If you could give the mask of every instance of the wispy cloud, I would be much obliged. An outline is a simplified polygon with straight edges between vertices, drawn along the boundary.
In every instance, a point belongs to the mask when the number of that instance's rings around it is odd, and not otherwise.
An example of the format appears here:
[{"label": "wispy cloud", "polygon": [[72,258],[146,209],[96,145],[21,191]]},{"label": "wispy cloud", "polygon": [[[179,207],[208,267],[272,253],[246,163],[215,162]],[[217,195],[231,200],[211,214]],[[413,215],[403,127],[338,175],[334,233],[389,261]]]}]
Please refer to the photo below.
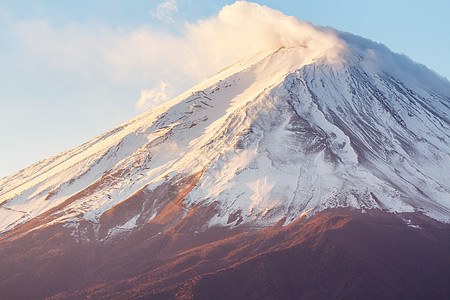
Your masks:
[{"label": "wispy cloud", "polygon": [[160,4],[156,7],[156,11],[152,11],[150,12],[152,16],[162,21],[170,23],[173,23],[174,21],[172,14],[178,11],[177,1],[173,0],[169,0]]},{"label": "wispy cloud", "polygon": [[141,91],[141,95],[139,99],[136,103],[135,105],[136,109],[141,111],[143,110],[147,110],[164,102],[168,100],[170,98],[169,97],[166,92],[166,88],[168,87],[168,84],[162,81],[160,81],[158,86],[153,89],[149,90],[143,90]]},{"label": "wispy cloud", "polygon": [[[240,59],[266,49],[287,46],[301,45],[305,47],[327,49],[338,43],[337,37],[331,32],[324,29],[318,29],[307,22],[301,22],[276,10],[250,2],[239,1],[231,5],[225,6],[216,16],[193,23],[185,23],[182,31],[172,35],[146,27],[131,30],[91,24],[73,24],[63,27],[41,20],[31,20],[14,24],[14,33],[21,44],[21,48],[26,54],[27,60],[46,64],[65,74],[78,75],[89,80],[103,78],[115,84],[141,87],[152,85],[157,87],[153,90],[143,90],[140,98],[135,106],[140,110],[165,100]],[[170,20],[170,13],[177,10],[176,1],[168,1],[159,5],[157,9],[161,18]],[[170,93],[165,88],[171,86]]]}]

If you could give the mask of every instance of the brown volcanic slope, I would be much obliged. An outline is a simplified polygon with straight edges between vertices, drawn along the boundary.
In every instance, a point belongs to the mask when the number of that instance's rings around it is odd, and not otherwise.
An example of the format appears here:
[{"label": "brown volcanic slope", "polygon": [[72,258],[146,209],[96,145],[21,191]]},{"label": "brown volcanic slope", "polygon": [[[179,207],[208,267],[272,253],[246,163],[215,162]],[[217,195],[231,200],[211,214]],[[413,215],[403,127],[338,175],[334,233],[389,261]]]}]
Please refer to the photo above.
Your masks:
[{"label": "brown volcanic slope", "polygon": [[154,236],[155,224],[151,224],[125,238],[103,244],[96,242],[77,243],[70,235],[68,230],[57,225],[36,230],[19,237],[12,235],[0,237],[0,299],[38,299],[50,297],[54,299],[84,299],[89,297],[115,299],[193,299],[413,299],[450,299],[450,225],[444,225],[419,215],[406,216],[423,228],[419,229],[407,226],[398,216],[378,211],[363,214],[353,210],[330,210],[322,212],[308,219],[303,218],[292,224],[282,227],[283,219],[276,226],[259,231],[242,227],[233,229],[217,228],[195,234],[191,229],[200,216],[208,215],[210,208],[198,208],[164,234]]}]

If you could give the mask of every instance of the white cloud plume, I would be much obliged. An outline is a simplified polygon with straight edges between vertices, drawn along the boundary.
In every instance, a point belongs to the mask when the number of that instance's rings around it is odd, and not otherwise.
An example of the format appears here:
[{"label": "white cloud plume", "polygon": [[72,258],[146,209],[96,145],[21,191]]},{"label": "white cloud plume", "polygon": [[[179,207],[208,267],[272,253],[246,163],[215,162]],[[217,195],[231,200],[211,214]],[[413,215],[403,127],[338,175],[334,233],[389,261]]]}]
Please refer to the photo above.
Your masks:
[{"label": "white cloud plume", "polygon": [[152,12],[149,12],[153,15],[152,16],[160,20],[165,22],[172,23],[174,22],[172,15],[173,13],[178,11],[178,7],[176,1],[174,0],[169,0],[167,1],[162,3],[157,6],[156,11]]},{"label": "white cloud plume", "polygon": [[141,111],[143,110],[147,110],[164,102],[168,100],[170,98],[169,97],[166,92],[166,88],[168,87],[168,84],[162,81],[160,81],[158,86],[153,89],[149,90],[142,90],[141,93],[140,99],[135,103],[136,109],[137,109]]},{"label": "white cloud plume", "polygon": [[254,3],[243,1],[238,1],[233,4],[223,7],[219,14],[209,19],[200,21],[194,24],[188,24],[186,33],[188,44],[186,51],[189,59],[187,61],[191,63],[190,67],[200,75],[211,72],[212,68],[216,69],[224,67],[240,59],[267,49],[273,49],[283,46],[289,47],[298,46],[308,47],[313,51],[321,50],[322,52],[341,44],[334,32],[329,29],[315,27],[308,22],[300,21],[292,16],[286,16],[282,12]]},{"label": "white cloud plume", "polygon": [[[281,46],[303,46],[322,51],[332,48],[339,43],[338,38],[329,30],[316,27],[307,22],[302,22],[293,17],[267,7],[244,1],[239,1],[233,4],[225,6],[216,16],[193,23],[186,23],[181,34],[164,34],[147,27],[131,30],[115,29],[105,26],[86,24],[73,24],[62,28],[54,26],[46,22],[37,20],[22,22],[16,26],[15,33],[22,43],[22,47],[26,50],[29,58],[46,63],[64,74],[79,75],[87,80],[102,78],[116,84],[138,87],[157,85],[159,81],[170,84],[174,93],[179,93],[221,69],[238,60],[264,50]],[[175,1],[167,1],[159,5],[162,19],[177,9]],[[140,109],[146,107],[144,99],[151,98],[149,91],[145,91],[136,105]],[[174,96],[165,92],[160,83],[158,89],[162,89],[166,96]],[[159,96],[158,101],[165,101],[165,97]]]}]

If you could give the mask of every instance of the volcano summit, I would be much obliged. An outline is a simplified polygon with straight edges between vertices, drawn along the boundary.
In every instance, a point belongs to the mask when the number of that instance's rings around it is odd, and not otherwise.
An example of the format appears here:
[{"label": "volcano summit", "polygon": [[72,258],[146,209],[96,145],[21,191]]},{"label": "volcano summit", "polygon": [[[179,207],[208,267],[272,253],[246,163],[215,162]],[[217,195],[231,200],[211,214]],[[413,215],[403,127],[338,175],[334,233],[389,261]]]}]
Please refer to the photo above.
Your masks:
[{"label": "volcano summit", "polygon": [[390,51],[384,46],[351,34],[301,23],[307,33],[299,32],[298,37],[239,61],[174,99],[157,107],[78,147],[37,163],[0,181],[0,295],[4,298],[83,298],[87,296],[114,298],[250,298],[286,299],[355,298],[437,299],[449,297],[450,275],[450,82],[424,67]]}]

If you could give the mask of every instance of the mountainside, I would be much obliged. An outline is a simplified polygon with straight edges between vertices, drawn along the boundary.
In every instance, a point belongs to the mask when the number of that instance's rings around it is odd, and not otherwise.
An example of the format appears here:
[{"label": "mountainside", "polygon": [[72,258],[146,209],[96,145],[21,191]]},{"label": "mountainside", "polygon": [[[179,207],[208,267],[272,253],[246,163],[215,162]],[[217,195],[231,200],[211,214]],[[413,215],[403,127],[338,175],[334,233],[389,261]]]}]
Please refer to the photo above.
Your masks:
[{"label": "mountainside", "polygon": [[[304,44],[270,49],[236,63],[185,93],[76,148],[35,164],[0,181],[0,268],[9,270],[0,279],[0,295],[16,289],[18,282],[34,283],[20,265],[27,256],[31,266],[39,266],[40,258],[46,261],[38,278],[50,271],[54,285],[35,293],[41,297],[85,296],[91,292],[122,298],[151,294],[155,297],[207,297],[206,290],[243,269],[249,271],[254,264],[276,268],[275,260],[292,260],[291,251],[319,257],[331,251],[344,268],[349,264],[355,274],[366,267],[373,271],[373,281],[383,272],[374,265],[366,266],[365,259],[382,260],[384,254],[364,252],[358,259],[351,255],[361,246],[348,240],[348,236],[359,230],[353,218],[355,213],[362,227],[388,245],[404,234],[398,241],[400,251],[417,240],[412,256],[401,262],[402,267],[417,260],[426,243],[435,243],[426,256],[430,264],[417,267],[423,274],[440,274],[437,283],[446,285],[444,278],[448,273],[445,264],[449,249],[450,193],[450,83],[422,66],[391,52],[383,46],[349,34],[316,27],[317,35]],[[256,237],[250,254],[244,251],[217,253],[220,242],[228,249],[240,249],[244,242],[240,234],[252,234]],[[368,295],[365,280],[354,293],[331,294],[317,291],[303,297],[346,297]],[[258,284],[280,282],[292,285],[286,290],[293,291],[295,284],[285,278],[287,270],[278,278],[255,279]],[[323,35],[333,35],[333,44],[316,45]],[[412,295],[404,285],[396,298],[407,298]],[[302,230],[311,233],[314,238],[293,239]],[[449,290],[430,287],[429,293],[442,296]],[[371,226],[369,220],[377,220],[376,213],[389,222]],[[254,289],[233,296],[260,297]],[[26,249],[26,240],[38,248],[16,253],[11,249]],[[113,261],[115,256],[133,262],[128,266]],[[261,241],[267,239],[267,232],[276,237],[264,248]],[[426,277],[410,277],[405,284],[412,285]],[[335,220],[333,211],[343,208],[346,213]],[[65,268],[71,270],[73,276],[58,278]],[[320,228],[320,216],[333,222]],[[323,261],[310,264],[312,269],[328,265]],[[360,232],[356,240],[364,244],[369,241]],[[156,260],[145,260],[141,254],[147,251]],[[207,259],[218,259],[218,265],[210,266]],[[131,294],[118,293],[131,287],[135,289]],[[378,290],[380,297],[386,297],[389,290]],[[348,281],[333,287],[345,290]],[[389,226],[394,226],[396,234],[387,234]],[[38,245],[44,240],[55,249]],[[78,260],[84,263],[78,267],[69,266]],[[337,267],[326,271],[337,276]],[[165,279],[158,285],[155,274]],[[389,259],[397,260],[396,255],[386,254]],[[291,294],[283,296],[277,298],[296,298]],[[89,279],[71,279],[82,275]],[[298,268],[306,261],[296,261]],[[445,267],[433,273],[436,266]],[[305,285],[320,283],[313,280]],[[215,252],[208,258],[207,251]]]},{"label": "mountainside", "polygon": [[81,243],[69,238],[69,228],[53,226],[34,231],[9,243],[0,242],[0,293],[3,299],[87,299],[213,299],[427,299],[446,299],[450,293],[450,228],[425,219],[413,219],[422,229],[406,226],[401,219],[387,213],[360,213],[343,209],[319,212],[307,220],[302,218],[286,226],[277,225],[263,230],[255,231],[243,227],[227,230],[216,228],[193,235],[189,233],[190,226],[196,221],[195,215],[187,216],[187,220],[160,235],[152,236],[154,225],[149,224],[141,230],[132,232],[127,238],[105,244]]},{"label": "mountainside", "polygon": [[[186,176],[197,176],[198,180],[183,200],[186,210],[196,205],[215,205],[218,213],[208,221],[207,226],[237,222],[255,222],[263,226],[272,225],[285,215],[290,223],[306,211],[347,206],[364,209],[376,208],[396,212],[420,212],[449,223],[450,159],[450,117],[449,83],[426,70],[410,70],[413,63],[401,70],[402,57],[375,49],[364,49],[364,40],[350,44],[343,41],[357,38],[343,34],[341,44],[325,50],[325,54],[312,51],[306,46],[264,52],[236,64],[168,103],[154,109],[79,147],[39,163],[1,180],[0,229],[5,232],[42,214],[52,214],[55,222],[65,222],[77,229],[80,220],[88,220],[97,224],[102,216],[114,206],[140,194],[153,191],[164,184],[182,182]],[[131,229],[147,222],[159,213],[161,204],[152,200],[145,209],[130,212],[115,225],[121,228]],[[396,71],[388,73],[378,61],[388,55],[398,66],[389,66]],[[427,85],[426,76],[434,76],[433,84],[444,86],[439,90]],[[326,54],[332,51],[339,51],[339,59]],[[398,74],[411,77],[407,83]],[[112,226],[111,234],[118,230]]]}]

